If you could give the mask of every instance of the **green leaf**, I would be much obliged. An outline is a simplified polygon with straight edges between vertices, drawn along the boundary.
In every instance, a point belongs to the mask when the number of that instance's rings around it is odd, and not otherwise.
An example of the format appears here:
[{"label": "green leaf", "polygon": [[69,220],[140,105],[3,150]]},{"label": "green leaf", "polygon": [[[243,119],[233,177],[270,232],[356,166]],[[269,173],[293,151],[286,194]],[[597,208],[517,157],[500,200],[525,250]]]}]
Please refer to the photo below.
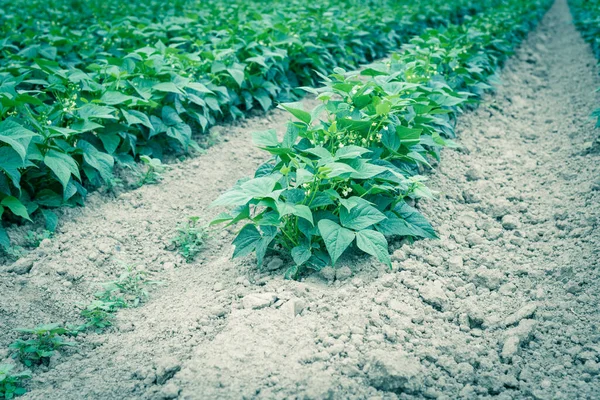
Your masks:
[{"label": "green leaf", "polygon": [[44,209],[41,209],[42,215],[44,216],[45,220],[45,226],[47,230],[51,232],[55,232],[58,225],[58,218],[57,214],[52,211]]},{"label": "green leaf", "polygon": [[373,230],[362,230],[356,233],[357,247],[366,253],[376,257],[381,262],[387,265],[391,268],[391,260],[389,254],[388,244],[383,234]]},{"label": "green leaf", "polygon": [[[10,240],[8,236],[4,227],[0,225],[0,245],[4,250],[8,250],[10,247]],[[0,216],[1,218],[1,214],[0,212]]]},{"label": "green leaf", "polygon": [[305,244],[300,244],[302,245],[297,246],[292,249],[291,254],[295,264],[298,266],[302,265],[310,259],[312,255],[311,248]]},{"label": "green leaf", "polygon": [[352,208],[349,212],[344,206],[340,210],[340,221],[343,226],[358,231],[365,229],[386,219],[386,216],[376,208],[368,204],[361,203]]},{"label": "green leaf", "polygon": [[84,161],[96,170],[97,170],[104,181],[108,181],[112,177],[112,173],[114,165],[114,158],[108,154],[99,151],[91,144],[83,140],[79,140],[77,143],[77,147],[83,150]]},{"label": "green leaf", "polygon": [[149,128],[150,129],[154,129],[147,115],[139,111],[135,110],[130,110],[120,109],[123,115],[126,120],[128,125],[141,124]]},{"label": "green leaf", "polygon": [[230,75],[235,81],[238,85],[241,88],[245,79],[245,74],[243,69],[241,69],[227,68],[227,71]]},{"label": "green leaf", "polygon": [[6,196],[0,203],[1,205],[6,207],[14,214],[18,216],[27,220],[32,221],[28,213],[26,208],[18,198],[11,196]]},{"label": "green leaf", "polygon": [[269,130],[257,132],[252,133],[252,139],[254,144],[259,147],[277,147],[279,144],[276,131],[273,129],[269,129]]},{"label": "green leaf", "polygon": [[52,170],[59,180],[65,190],[66,188],[72,174],[79,179],[81,179],[78,166],[75,160],[68,154],[59,152],[53,149],[50,149],[44,158],[44,163]]},{"label": "green leaf", "polygon": [[39,135],[23,127],[19,124],[11,120],[6,120],[1,122],[0,123],[0,142],[4,142],[13,148],[16,153],[20,156],[22,161],[25,160],[28,148],[32,138]]},{"label": "green leaf", "polygon": [[154,84],[152,88],[157,91],[179,94],[183,94],[183,93],[174,82],[163,82],[162,83]]},{"label": "green leaf", "polygon": [[420,140],[420,136],[423,129],[416,129],[405,127],[397,124],[396,128],[396,132],[403,146],[409,147],[418,144]]},{"label": "green leaf", "polygon": [[108,105],[116,105],[124,103],[132,100],[134,98],[131,96],[129,96],[116,91],[107,91],[101,96],[100,101],[101,102]]},{"label": "green leaf", "polygon": [[246,224],[241,230],[238,235],[233,242],[235,249],[233,254],[233,258],[241,257],[245,256],[249,254],[256,249],[257,244],[261,241],[262,237],[260,233],[255,226],[251,224]]},{"label": "green leaf", "polygon": [[284,279],[288,280],[292,280],[297,278],[298,277],[299,269],[297,265],[291,265],[286,271],[284,275]]},{"label": "green leaf", "polygon": [[334,265],[338,259],[354,240],[355,236],[355,233],[348,229],[342,227],[333,221],[327,219],[323,219],[318,222],[318,228],[332,261],[332,265]]},{"label": "green leaf", "polygon": [[255,178],[245,182],[240,186],[243,191],[249,196],[256,198],[262,198],[269,197],[273,191],[276,184],[280,177],[280,175],[270,175],[263,177]]},{"label": "green leaf", "polygon": [[426,218],[415,209],[404,202],[400,202],[392,211],[386,213],[388,219],[380,223],[375,228],[386,236],[408,236],[434,239],[438,237],[433,228]]},{"label": "green leaf", "polygon": [[0,170],[4,171],[11,180],[13,184],[16,188],[20,189],[20,185],[21,175],[19,171],[19,168],[23,167],[23,161],[19,154],[12,148],[7,146],[3,147],[0,147]]},{"label": "green leaf", "polygon": [[381,141],[384,146],[389,149],[395,152],[399,149],[401,143],[399,135],[394,129],[389,129],[394,127],[389,125],[388,129],[382,129],[382,137]]},{"label": "green leaf", "polygon": [[297,216],[306,220],[312,224],[310,225],[314,225],[312,213],[309,207],[304,205],[290,203],[286,202],[278,201],[276,203],[277,207],[277,211],[278,211],[281,217],[291,214]]},{"label": "green leaf", "polygon": [[281,103],[280,106],[289,112],[301,121],[307,124],[311,124],[311,115],[310,113],[305,111],[300,108],[295,108],[300,105],[301,107],[301,103]]}]

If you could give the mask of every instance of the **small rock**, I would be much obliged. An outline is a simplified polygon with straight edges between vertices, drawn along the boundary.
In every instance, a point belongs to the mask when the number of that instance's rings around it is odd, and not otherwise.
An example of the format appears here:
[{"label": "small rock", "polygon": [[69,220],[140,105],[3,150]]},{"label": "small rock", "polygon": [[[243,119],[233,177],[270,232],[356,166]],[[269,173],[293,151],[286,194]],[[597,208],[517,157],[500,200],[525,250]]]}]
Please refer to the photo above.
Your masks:
[{"label": "small rock", "polygon": [[171,270],[175,269],[175,263],[171,262],[166,262],[163,264],[163,268],[166,270]]},{"label": "small rock", "polygon": [[155,365],[156,369],[156,383],[160,385],[164,384],[170,379],[181,369],[181,365],[179,361],[172,357],[164,357],[164,358],[157,360]]},{"label": "small rock", "polygon": [[39,247],[43,249],[47,249],[47,248],[51,247],[52,243],[50,239],[48,238],[44,238],[40,243]]},{"label": "small rock", "polygon": [[334,268],[328,266],[323,268],[320,271],[321,276],[325,279],[329,281],[333,281],[335,278],[336,272]]},{"label": "small rock", "polygon": [[443,289],[442,284],[438,281],[434,281],[426,284],[419,289],[419,293],[421,297],[424,301],[432,306],[437,309],[443,309],[448,300],[448,299]]},{"label": "small rock", "polygon": [[109,254],[112,253],[112,248],[109,244],[105,243],[101,243],[98,245],[98,249],[101,253],[105,254]]},{"label": "small rock", "polygon": [[256,294],[250,294],[244,297],[242,301],[243,307],[245,309],[261,309],[269,306],[274,303],[277,299],[277,295],[274,293],[260,293]]},{"label": "small rock", "polygon": [[348,267],[341,267],[335,271],[335,275],[336,279],[342,281],[347,279],[351,277],[352,276],[352,272],[350,268]]},{"label": "small rock", "polygon": [[517,354],[520,348],[520,339],[516,336],[509,336],[505,341],[502,349],[501,356],[505,360],[512,359],[513,356]]},{"label": "small rock", "polygon": [[21,275],[28,273],[32,269],[33,265],[33,260],[24,258],[21,258],[15,262],[7,268],[7,272],[12,272]]},{"label": "small rock", "polygon": [[478,168],[472,167],[466,171],[465,176],[468,181],[474,181],[479,180],[484,178],[483,174],[482,173]]},{"label": "small rock", "polygon": [[276,270],[281,268],[284,264],[283,259],[282,261],[279,257],[275,257],[266,265],[266,269],[270,271]]},{"label": "small rock", "polygon": [[475,233],[471,233],[467,235],[465,239],[470,246],[475,246],[479,245],[483,243],[483,239],[479,234]]},{"label": "small rock", "polygon": [[93,251],[89,253],[87,257],[90,261],[96,261],[98,259],[99,255],[99,253],[95,251]]},{"label": "small rock", "polygon": [[298,298],[292,298],[283,305],[282,308],[286,313],[292,317],[294,317],[298,315],[303,311],[306,306],[306,302],[302,299]]},{"label": "small rock", "polygon": [[391,257],[392,262],[400,262],[406,260],[407,257],[405,252],[399,249],[399,250],[394,251],[394,252]]},{"label": "small rock", "polygon": [[420,362],[416,358],[397,352],[390,352],[382,350],[376,350],[370,353],[368,365],[364,368],[368,378],[372,386],[380,390],[387,391],[398,391],[415,392],[419,390],[422,385],[421,381],[422,369]]},{"label": "small rock", "polygon": [[523,319],[533,316],[537,309],[537,303],[530,303],[521,308],[514,313],[505,318],[503,322],[503,326],[508,326],[513,325],[519,322]]},{"label": "small rock", "polygon": [[213,289],[218,292],[223,290],[224,288],[224,284],[222,282],[218,282],[214,285]]},{"label": "small rock", "polygon": [[596,375],[600,374],[600,365],[596,362],[592,360],[587,360],[584,365],[584,372],[588,373],[591,375]]},{"label": "small rock", "polygon": [[507,230],[512,230],[517,229],[520,225],[519,219],[515,216],[510,214],[502,217],[502,227]]},{"label": "small rock", "polygon": [[482,266],[476,270],[472,279],[473,283],[478,287],[485,287],[491,290],[495,290],[498,289],[505,279],[505,275],[501,271],[497,270],[493,270]]},{"label": "small rock", "polygon": [[460,271],[463,269],[464,263],[463,259],[461,256],[455,255],[457,256],[451,256],[448,260],[448,264],[449,268],[453,271]]},{"label": "small rock", "polygon": [[159,393],[159,394],[162,398],[163,399],[174,399],[178,397],[180,392],[180,388],[174,383],[173,382],[169,382],[168,384],[162,387]]}]

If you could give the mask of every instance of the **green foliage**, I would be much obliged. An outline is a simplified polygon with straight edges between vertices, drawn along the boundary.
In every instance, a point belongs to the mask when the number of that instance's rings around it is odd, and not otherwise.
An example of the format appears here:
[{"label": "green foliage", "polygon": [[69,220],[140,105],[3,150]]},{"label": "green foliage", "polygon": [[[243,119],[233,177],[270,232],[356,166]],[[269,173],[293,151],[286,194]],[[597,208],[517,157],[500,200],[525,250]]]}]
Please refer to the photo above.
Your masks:
[{"label": "green foliage", "polygon": [[[574,21],[577,27],[581,33],[583,38],[591,45],[596,57],[600,59],[600,0],[569,0],[570,8],[573,15]],[[596,118],[596,127],[600,127],[600,107],[592,112],[592,116]]]},{"label": "green foliage", "polygon": [[147,184],[154,184],[159,182],[163,179],[161,175],[167,168],[167,166],[163,164],[160,159],[152,158],[148,156],[141,156],[140,159],[144,166],[145,171],[140,173],[139,186]]},{"label": "green foliage", "polygon": [[201,252],[206,241],[209,237],[207,227],[199,224],[199,217],[189,217],[186,222],[178,226],[176,236],[172,239],[172,243],[178,250],[183,257],[189,262],[190,262]]},{"label": "green foliage", "polygon": [[112,301],[95,300],[85,307],[85,309],[81,311],[81,315],[86,321],[84,325],[78,327],[78,330],[83,331],[89,329],[91,329],[99,333],[112,326],[115,318],[114,313],[117,309],[126,306],[126,303],[110,302]]},{"label": "green foliage", "polygon": [[[382,0],[366,3],[353,0],[325,0],[312,5],[302,1],[249,2],[238,0],[219,2],[160,1],[134,2],[90,0],[79,4],[68,0],[19,2],[0,0],[0,164],[0,221],[29,221],[33,213],[43,212],[49,227],[56,218],[44,210],[65,205],[82,205],[88,190],[112,182],[114,164],[130,164],[143,155],[142,162],[161,158],[164,152],[185,152],[194,145],[192,133],[206,131],[209,126],[219,121],[235,119],[254,109],[267,110],[276,102],[296,100],[301,93],[296,87],[315,83],[316,73],[325,74],[334,66],[352,68],[381,57],[427,27],[455,22],[495,4],[501,0],[435,0],[424,2]],[[4,228],[0,227],[0,246],[7,250],[10,244]],[[149,165],[146,184],[157,179],[155,164]]]},{"label": "green foliage", "polygon": [[12,399],[17,396],[25,394],[26,390],[23,386],[23,381],[31,378],[31,375],[29,371],[24,371],[16,373],[12,372],[15,366],[11,364],[0,364],[0,399]]},{"label": "green foliage", "polygon": [[136,307],[147,300],[149,296],[148,288],[159,284],[161,282],[150,280],[147,272],[136,269],[132,267],[127,267],[125,271],[116,280],[108,282],[102,284],[104,291],[97,293],[96,296],[98,299],[111,307],[110,312],[120,308],[131,307]]},{"label": "green foliage", "polygon": [[319,90],[305,88],[324,102],[309,112],[294,104],[281,105],[299,121],[290,123],[281,142],[273,130],[256,133],[253,138],[256,145],[272,154],[272,159],[258,169],[252,179],[243,179],[214,202],[212,206],[228,207],[231,211],[222,213],[211,223],[233,224],[246,221],[233,243],[235,247],[234,258],[255,252],[259,267],[268,251],[283,251],[291,256],[295,264],[286,272],[286,277],[296,277],[307,269],[318,270],[329,264],[333,265],[346,250],[353,246],[391,267],[388,245],[389,237],[435,238],[436,234],[427,220],[409,204],[419,199],[433,197],[420,173],[431,167],[429,159],[439,159],[440,148],[454,146],[454,120],[464,106],[477,103],[478,96],[491,87],[487,82],[501,63],[530,28],[538,21],[550,2],[542,0],[525,3],[515,0],[508,0],[500,6],[470,19],[462,25],[427,31],[404,46],[403,51],[393,55],[390,63],[372,66],[358,73],[348,73],[337,67]]},{"label": "green foliage", "polygon": [[47,365],[54,352],[66,346],[72,346],[76,344],[65,340],[64,336],[72,334],[71,330],[56,324],[49,324],[47,325],[41,325],[32,329],[17,329],[17,331],[29,337],[29,339],[19,339],[12,343],[9,347],[12,351],[12,357],[22,362],[25,366],[30,367],[36,365],[43,364]]}]

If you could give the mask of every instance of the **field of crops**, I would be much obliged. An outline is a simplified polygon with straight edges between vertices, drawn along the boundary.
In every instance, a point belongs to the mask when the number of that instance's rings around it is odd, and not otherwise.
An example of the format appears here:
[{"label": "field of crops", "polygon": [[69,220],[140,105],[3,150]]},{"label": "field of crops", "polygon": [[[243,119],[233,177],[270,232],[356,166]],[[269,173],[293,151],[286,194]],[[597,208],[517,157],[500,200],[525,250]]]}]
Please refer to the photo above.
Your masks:
[{"label": "field of crops", "polygon": [[600,58],[600,2],[577,0],[296,1],[151,1],[139,3],[116,0],[0,1],[0,332],[0,398],[56,399],[417,399],[421,398],[588,399],[600,397],[600,137],[597,133],[599,76],[594,55]]}]

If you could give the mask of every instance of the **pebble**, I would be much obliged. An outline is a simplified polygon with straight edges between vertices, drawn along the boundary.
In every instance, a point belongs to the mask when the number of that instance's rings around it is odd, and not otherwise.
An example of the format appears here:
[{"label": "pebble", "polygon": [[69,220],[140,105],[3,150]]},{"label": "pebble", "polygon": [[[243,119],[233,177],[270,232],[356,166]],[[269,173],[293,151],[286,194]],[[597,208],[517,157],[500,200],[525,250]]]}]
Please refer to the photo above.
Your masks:
[{"label": "pebble", "polygon": [[509,214],[502,217],[502,227],[507,230],[513,230],[519,228],[520,224],[518,217]]},{"label": "pebble", "polygon": [[335,278],[336,272],[334,268],[328,266],[323,268],[320,271],[321,276],[325,279],[329,281],[333,281]]},{"label": "pebble", "polygon": [[502,324],[504,326],[508,326],[513,325],[517,323],[526,318],[533,316],[537,310],[537,303],[531,303],[524,306],[512,314],[505,318]]},{"label": "pebble", "polygon": [[369,361],[365,369],[367,376],[371,385],[377,389],[385,391],[410,391],[419,387],[422,374],[422,366],[416,358],[394,351],[374,350],[368,356]]},{"label": "pebble", "polygon": [[224,288],[224,284],[221,282],[217,282],[216,284],[215,282],[213,289],[218,292],[223,290]]},{"label": "pebble", "polygon": [[276,293],[260,293],[256,294],[249,294],[243,298],[242,303],[244,309],[261,309],[269,306],[274,303],[277,299]]},{"label": "pebble", "polygon": [[273,257],[266,266],[266,269],[270,271],[277,270],[281,268],[284,264],[283,260],[278,257]]},{"label": "pebble", "polygon": [[335,275],[336,279],[342,281],[347,279],[351,277],[352,276],[352,272],[350,268],[345,266],[340,268],[335,271]]},{"label": "pebble", "polygon": [[448,300],[441,283],[438,281],[434,281],[426,284],[419,289],[419,294],[424,301],[428,304],[432,305],[435,309],[443,309],[446,304]]},{"label": "pebble", "polygon": [[292,298],[283,305],[282,308],[286,313],[288,315],[292,317],[296,317],[298,315],[304,310],[306,306],[306,302],[302,299],[298,298]]}]

